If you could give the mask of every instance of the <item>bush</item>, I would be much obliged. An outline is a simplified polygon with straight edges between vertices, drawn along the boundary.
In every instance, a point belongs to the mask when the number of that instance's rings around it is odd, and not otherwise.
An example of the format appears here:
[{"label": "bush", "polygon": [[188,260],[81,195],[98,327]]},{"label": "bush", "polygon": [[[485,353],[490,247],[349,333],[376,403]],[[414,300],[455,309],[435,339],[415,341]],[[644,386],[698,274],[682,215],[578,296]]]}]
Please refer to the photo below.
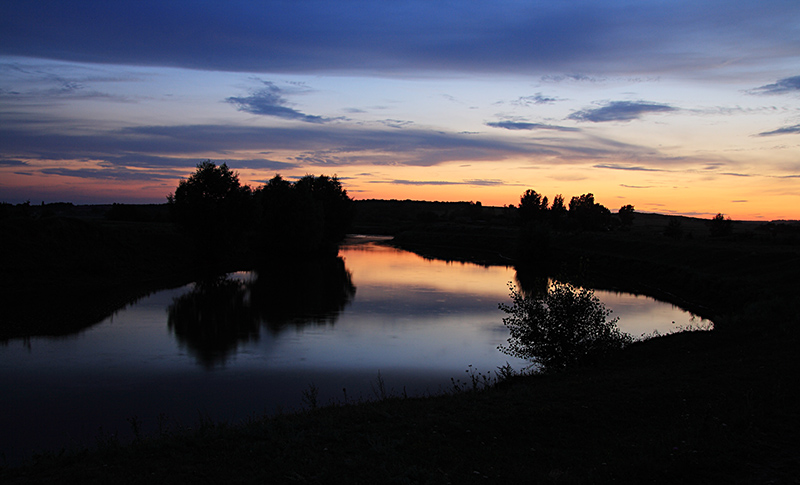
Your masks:
[{"label": "bush", "polygon": [[620,331],[617,326],[618,318],[607,320],[611,313],[594,295],[593,291],[562,283],[553,283],[543,295],[524,295],[510,284],[512,305],[500,304],[499,308],[509,315],[502,320],[511,332],[507,346],[497,347],[504,353],[531,361],[541,366],[541,372],[558,371],[596,361],[614,351],[620,350],[632,341],[632,337]]},{"label": "bush", "polygon": [[720,237],[729,236],[732,232],[732,221],[730,217],[725,217],[722,213],[718,213],[715,217],[710,220],[708,224],[711,235],[711,237]]}]

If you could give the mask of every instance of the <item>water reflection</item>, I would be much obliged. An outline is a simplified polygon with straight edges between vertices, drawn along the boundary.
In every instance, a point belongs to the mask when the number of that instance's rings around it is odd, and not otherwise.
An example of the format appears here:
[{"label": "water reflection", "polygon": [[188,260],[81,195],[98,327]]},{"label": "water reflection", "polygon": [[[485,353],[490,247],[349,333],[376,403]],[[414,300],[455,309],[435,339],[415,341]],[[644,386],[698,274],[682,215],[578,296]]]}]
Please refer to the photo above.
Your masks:
[{"label": "water reflection", "polygon": [[224,363],[236,351],[240,344],[258,340],[262,326],[275,336],[288,326],[301,327],[308,325],[333,325],[341,312],[353,299],[356,289],[342,259],[337,257],[303,262],[290,266],[275,265],[251,274],[238,274],[217,277],[197,282],[192,291],[175,298],[168,308],[168,328],[176,337],[181,346],[187,349],[205,368]]},{"label": "water reflection", "polygon": [[533,298],[544,295],[547,293],[552,281],[549,275],[535,270],[536,268],[527,267],[523,269],[517,268],[515,275],[515,281],[518,286],[519,291],[525,296]]},{"label": "water reflection", "polygon": [[[496,348],[507,343],[508,333],[497,303],[509,301],[508,282],[515,279],[515,269],[430,260],[386,246],[369,243],[341,248],[342,259],[278,265],[154,293],[70,339],[33,338],[0,346],[0,389],[14,391],[0,402],[0,455],[21,457],[38,449],[58,449],[67,443],[91,443],[100,426],[108,432],[130,433],[128,417],[139,416],[145,432],[157,432],[158,415],[167,415],[191,427],[200,413],[215,420],[240,421],[257,413],[301,408],[303,394],[311,383],[319,388],[319,402],[341,401],[343,387],[352,399],[371,398],[379,370],[388,390],[422,396],[447,390],[468,367],[488,374],[508,362],[516,370],[529,364],[500,353]],[[663,333],[690,322],[690,314],[648,298],[597,291],[596,295],[620,318],[620,328],[636,336],[658,330]],[[519,273],[516,277],[520,288],[543,287],[544,279]]]},{"label": "water reflection", "polygon": [[250,286],[252,305],[256,310],[257,316],[270,331],[276,333],[289,325],[300,327],[310,324],[334,324],[340,313],[352,300],[356,292],[351,273],[347,270],[344,260],[340,257],[299,262],[290,266],[275,266],[258,270],[254,283]]}]

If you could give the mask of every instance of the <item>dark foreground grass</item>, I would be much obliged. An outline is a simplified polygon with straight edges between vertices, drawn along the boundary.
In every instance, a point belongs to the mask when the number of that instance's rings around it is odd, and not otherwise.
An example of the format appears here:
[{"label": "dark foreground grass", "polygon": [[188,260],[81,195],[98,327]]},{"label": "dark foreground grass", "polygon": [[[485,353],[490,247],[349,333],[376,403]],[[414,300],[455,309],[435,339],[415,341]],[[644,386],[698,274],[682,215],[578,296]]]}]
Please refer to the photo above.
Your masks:
[{"label": "dark foreground grass", "polygon": [[490,389],[417,399],[389,398],[379,402],[332,406],[297,414],[267,417],[236,425],[206,423],[193,430],[174,430],[159,436],[144,437],[127,447],[109,442],[94,450],[59,456],[40,456],[26,466],[2,471],[3,483],[615,483],[798,483],[800,472],[798,362],[791,347],[765,339],[755,341],[727,340],[712,331],[671,335],[639,343],[602,367],[578,369],[564,374],[514,377]]}]

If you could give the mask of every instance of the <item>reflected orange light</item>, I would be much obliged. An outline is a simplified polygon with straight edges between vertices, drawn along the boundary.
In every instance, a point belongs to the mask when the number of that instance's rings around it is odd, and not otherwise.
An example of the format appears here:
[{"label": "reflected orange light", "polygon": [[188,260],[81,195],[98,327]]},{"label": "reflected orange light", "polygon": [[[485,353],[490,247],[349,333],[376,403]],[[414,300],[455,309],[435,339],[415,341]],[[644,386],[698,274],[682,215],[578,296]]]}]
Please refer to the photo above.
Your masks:
[{"label": "reflected orange light", "polygon": [[426,288],[437,291],[465,294],[469,293],[496,296],[498,302],[508,299],[507,283],[513,280],[515,272],[512,268],[495,266],[485,267],[469,263],[450,263],[439,260],[427,260],[416,254],[386,246],[368,244],[344,246],[339,253],[345,260],[347,268],[352,272],[356,288],[360,283],[385,286],[402,286],[407,285]]}]

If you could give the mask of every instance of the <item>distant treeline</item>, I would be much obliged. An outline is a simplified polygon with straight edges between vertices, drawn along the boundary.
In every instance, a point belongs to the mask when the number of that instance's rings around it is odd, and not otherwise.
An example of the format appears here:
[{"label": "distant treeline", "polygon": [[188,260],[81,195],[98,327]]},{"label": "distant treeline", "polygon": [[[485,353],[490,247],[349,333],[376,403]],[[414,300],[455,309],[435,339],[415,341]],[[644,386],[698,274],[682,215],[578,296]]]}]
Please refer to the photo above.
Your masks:
[{"label": "distant treeline", "polygon": [[[630,230],[637,215],[633,205],[624,205],[614,212],[597,202],[592,192],[572,197],[568,201],[559,193],[552,200],[530,188],[520,196],[519,204],[500,207],[483,206],[480,202],[439,202],[404,200],[352,200],[336,177],[308,175],[292,183],[278,175],[257,189],[240,183],[238,174],[224,164],[218,166],[209,160],[198,164],[195,173],[181,182],[165,204],[76,205],[64,202],[36,205],[29,202],[21,204],[0,203],[0,219],[67,217],[126,222],[175,223],[193,236],[198,243],[225,249],[244,240],[254,251],[287,254],[323,254],[332,252],[348,231],[389,235],[434,224],[465,224],[482,223],[521,229],[523,238],[535,248],[545,248],[547,234],[553,232]],[[662,235],[675,239],[691,238],[704,233],[712,237],[732,236],[735,222],[720,213],[697,228],[702,219],[671,216],[661,230]],[[795,221],[775,221],[758,225],[750,224],[753,231],[747,234],[788,242],[800,240],[800,225]]]}]

